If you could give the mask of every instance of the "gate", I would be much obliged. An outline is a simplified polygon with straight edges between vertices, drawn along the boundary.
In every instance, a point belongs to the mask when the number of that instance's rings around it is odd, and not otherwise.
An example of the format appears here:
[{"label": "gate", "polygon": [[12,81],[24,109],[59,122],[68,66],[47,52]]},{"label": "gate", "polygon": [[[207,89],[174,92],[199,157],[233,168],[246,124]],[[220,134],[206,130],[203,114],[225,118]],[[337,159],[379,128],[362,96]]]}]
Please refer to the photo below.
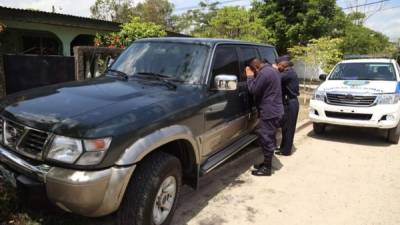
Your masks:
[{"label": "gate", "polygon": [[75,74],[74,57],[54,56],[24,55],[13,55],[4,55],[4,66],[6,89],[6,94],[9,94],[24,90],[58,83],[71,81],[75,80]]}]

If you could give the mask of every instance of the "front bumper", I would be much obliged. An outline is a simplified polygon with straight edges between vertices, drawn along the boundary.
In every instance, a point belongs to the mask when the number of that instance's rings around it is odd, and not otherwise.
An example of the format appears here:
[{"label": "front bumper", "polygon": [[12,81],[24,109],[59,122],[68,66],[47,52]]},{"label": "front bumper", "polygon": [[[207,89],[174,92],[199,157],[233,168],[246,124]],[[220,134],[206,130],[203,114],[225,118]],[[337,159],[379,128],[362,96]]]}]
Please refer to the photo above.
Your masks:
[{"label": "front bumper", "polygon": [[135,165],[127,167],[114,167],[98,171],[80,171],[55,167],[50,167],[46,165],[34,165],[23,159],[14,153],[0,146],[0,163],[17,175],[28,177],[45,186],[47,197],[56,205],[66,211],[90,217],[95,217],[107,215],[117,210],[122,200],[126,187],[135,168]]},{"label": "front bumper", "polygon": [[[322,101],[312,100],[310,102],[310,108],[309,117],[312,122],[339,125],[361,127],[367,127],[385,129],[390,129],[395,127],[399,124],[400,118],[400,103],[392,105],[377,105],[369,107],[355,107],[343,106],[331,105]],[[371,114],[372,116],[370,120],[347,119],[328,117],[325,112],[327,111],[341,113]],[[386,117],[386,119],[382,119]]]}]

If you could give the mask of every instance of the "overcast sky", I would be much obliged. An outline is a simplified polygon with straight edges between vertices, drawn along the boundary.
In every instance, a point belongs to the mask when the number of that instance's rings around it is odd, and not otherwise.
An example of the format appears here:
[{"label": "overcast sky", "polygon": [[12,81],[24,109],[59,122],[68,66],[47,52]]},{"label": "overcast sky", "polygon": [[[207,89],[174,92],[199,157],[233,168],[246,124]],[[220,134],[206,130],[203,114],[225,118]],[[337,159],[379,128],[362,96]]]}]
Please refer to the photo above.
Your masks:
[{"label": "overcast sky", "polygon": [[[90,7],[96,0],[0,0],[0,5],[3,6],[18,8],[28,8],[46,11],[51,11],[53,5],[55,6],[57,12],[62,13],[86,17],[90,17]],[[390,37],[391,40],[398,40],[400,37],[400,0],[387,0],[382,7],[380,11],[374,14],[367,20],[366,25],[367,26],[373,29],[381,32]],[[182,13],[186,8],[198,5],[201,0],[171,0],[174,4],[176,9],[176,13]],[[252,0],[237,0],[225,5],[234,5],[249,6],[251,1]],[[344,8],[352,6],[352,2],[356,2],[356,0],[338,0],[338,4]],[[376,4],[371,6],[367,7],[366,11],[374,11],[378,8]],[[378,0],[359,0],[359,4],[366,2],[375,2]],[[222,3],[224,0],[220,0]]]}]

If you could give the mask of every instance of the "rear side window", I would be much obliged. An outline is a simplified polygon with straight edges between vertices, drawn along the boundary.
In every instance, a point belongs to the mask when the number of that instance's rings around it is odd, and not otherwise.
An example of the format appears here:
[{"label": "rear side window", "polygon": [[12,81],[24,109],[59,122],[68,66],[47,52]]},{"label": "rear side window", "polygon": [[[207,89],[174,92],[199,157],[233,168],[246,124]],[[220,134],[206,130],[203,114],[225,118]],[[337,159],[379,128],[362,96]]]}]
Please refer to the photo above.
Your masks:
[{"label": "rear side window", "polygon": [[276,48],[270,47],[260,47],[259,49],[261,56],[263,60],[269,62],[267,63],[274,64],[276,62],[277,56],[275,49]]},{"label": "rear side window", "polygon": [[247,46],[243,46],[239,47],[240,50],[241,60],[240,65],[241,63],[241,78],[245,80],[245,73],[244,75],[245,68],[250,60],[254,58],[258,58],[260,57],[255,47]]},{"label": "rear side window", "polygon": [[212,73],[213,77],[224,74],[225,75],[232,75],[239,76],[239,61],[237,53],[236,48],[232,46],[219,46],[221,47],[217,47],[215,54],[213,68]]}]

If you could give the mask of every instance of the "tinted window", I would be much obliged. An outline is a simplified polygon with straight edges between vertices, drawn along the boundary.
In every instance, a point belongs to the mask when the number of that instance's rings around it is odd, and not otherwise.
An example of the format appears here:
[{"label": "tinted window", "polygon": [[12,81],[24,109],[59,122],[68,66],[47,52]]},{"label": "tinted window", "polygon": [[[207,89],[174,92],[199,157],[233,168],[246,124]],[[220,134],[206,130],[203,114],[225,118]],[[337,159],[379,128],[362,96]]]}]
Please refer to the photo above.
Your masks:
[{"label": "tinted window", "polygon": [[237,53],[235,47],[225,46],[223,47],[219,47],[217,48],[215,53],[213,69],[212,71],[213,77],[217,75],[225,74],[226,75],[234,75],[238,76],[239,74],[239,62]]},{"label": "tinted window", "polygon": [[270,47],[261,47],[259,48],[262,59],[266,61],[271,64],[274,64],[276,61],[276,53],[274,48]]},{"label": "tinted window", "polygon": [[391,81],[395,81],[396,79],[394,68],[392,63],[342,63],[337,65],[330,76],[329,80],[376,80]]},{"label": "tinted window", "polygon": [[207,46],[195,44],[159,42],[139,42],[133,44],[118,57],[117,61],[113,64],[112,69],[124,72],[129,75],[133,75],[141,73],[156,73],[161,74],[175,78],[178,78],[190,83],[197,83],[199,80],[202,74],[206,60],[209,48]]},{"label": "tinted window", "polygon": [[244,64],[247,64],[250,59],[254,58],[258,58],[259,56],[257,52],[256,48],[252,47],[240,47],[241,50],[242,60]]}]

